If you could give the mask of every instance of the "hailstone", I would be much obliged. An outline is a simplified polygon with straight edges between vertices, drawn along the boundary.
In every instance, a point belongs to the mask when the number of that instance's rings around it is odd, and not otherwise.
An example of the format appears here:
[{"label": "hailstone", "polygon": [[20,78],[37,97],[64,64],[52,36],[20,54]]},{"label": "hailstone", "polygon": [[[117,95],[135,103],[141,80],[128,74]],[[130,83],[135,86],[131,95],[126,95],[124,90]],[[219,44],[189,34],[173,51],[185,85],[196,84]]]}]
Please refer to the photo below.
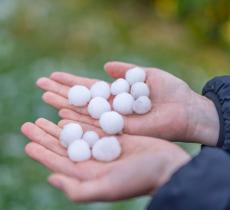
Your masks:
[{"label": "hailstone", "polygon": [[68,156],[72,161],[77,162],[85,161],[90,159],[91,157],[91,151],[89,146],[87,142],[79,139],[80,140],[75,140],[68,148],[68,152],[67,150]]},{"label": "hailstone", "polygon": [[146,96],[142,96],[140,97],[136,100],[135,101],[133,105],[133,111],[138,114],[144,114],[150,111],[152,107],[152,104],[150,99]]},{"label": "hailstone", "polygon": [[125,115],[132,114],[133,110],[133,106],[134,100],[133,96],[128,93],[122,93],[120,94],[119,94],[114,98],[113,103],[113,109],[121,114]]},{"label": "hailstone", "polygon": [[116,159],[120,156],[121,152],[121,147],[119,141],[114,137],[105,137],[96,142],[97,143],[93,146],[92,153],[93,157],[97,160],[99,161],[103,161],[107,162],[112,161]]},{"label": "hailstone", "polygon": [[144,82],[146,79],[146,74],[144,70],[145,69],[143,69],[139,67],[135,67],[133,68],[128,70],[126,73],[125,77],[127,81],[128,81],[130,85],[132,85],[137,82]]},{"label": "hailstone", "polygon": [[99,119],[101,115],[105,112],[107,112],[111,110],[111,108],[110,103],[104,98],[100,97],[97,97],[93,98],[90,102],[88,106],[88,111],[91,117],[95,119]]},{"label": "hailstone", "polygon": [[95,143],[99,140],[99,136],[96,132],[92,131],[88,131],[86,132],[85,132],[83,136],[83,140],[86,141],[89,145],[91,149]]},{"label": "hailstone", "polygon": [[127,80],[123,79],[124,78],[120,78],[116,80],[111,84],[111,91],[112,95],[117,95],[121,93],[128,92],[129,92],[130,86]]},{"label": "hailstone", "polygon": [[99,123],[104,132],[111,135],[119,133],[123,130],[124,126],[124,120],[122,116],[118,113],[113,111],[109,112],[106,112],[102,114],[100,118]]},{"label": "hailstone", "polygon": [[106,99],[108,99],[110,96],[110,88],[109,84],[103,81],[98,81],[100,82],[97,82],[93,85],[92,86],[90,90],[91,92],[91,94],[93,98],[96,97],[102,97]]},{"label": "hailstone", "polygon": [[145,96],[149,97],[150,93],[150,91],[148,85],[142,82],[138,82],[134,84],[133,84],[131,88],[131,92],[132,96],[136,99],[140,97],[141,96]]},{"label": "hailstone", "polygon": [[84,106],[89,102],[91,98],[91,94],[89,89],[88,88],[84,86],[77,85],[70,88],[70,89],[68,93],[68,99],[70,104],[77,106]]},{"label": "hailstone", "polygon": [[60,139],[61,143],[64,147],[68,147],[71,143],[77,139],[81,139],[81,138],[83,134],[83,130],[81,126],[79,124],[75,123],[69,123],[65,125],[61,131],[60,135]]}]

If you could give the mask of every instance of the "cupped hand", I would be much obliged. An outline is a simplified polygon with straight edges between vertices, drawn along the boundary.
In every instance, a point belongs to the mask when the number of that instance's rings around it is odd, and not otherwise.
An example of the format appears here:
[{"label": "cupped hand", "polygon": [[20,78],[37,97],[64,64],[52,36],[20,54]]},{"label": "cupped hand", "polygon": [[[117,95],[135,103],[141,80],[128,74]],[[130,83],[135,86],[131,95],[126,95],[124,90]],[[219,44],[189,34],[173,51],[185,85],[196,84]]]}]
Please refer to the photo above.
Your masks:
[{"label": "cupped hand", "polygon": [[[195,93],[185,82],[166,72],[155,68],[144,68],[147,75],[146,83],[150,86],[151,93],[150,97],[152,101],[153,105],[152,111],[144,115],[134,115],[124,116],[125,123],[124,134],[137,135],[156,137],[171,140],[191,141],[211,145],[215,145],[218,139],[219,127],[218,116],[214,105],[210,100]],[[88,114],[87,107],[79,108],[68,104],[67,96],[69,88],[77,84],[89,87],[98,80],[75,76],[64,72],[55,72],[48,78],[41,78],[37,81],[37,85],[42,89],[46,91],[43,96],[44,101],[59,110],[59,115],[64,119],[76,120],[90,124],[99,127],[98,121],[91,118]],[[114,78],[123,78],[127,70],[135,66],[136,65],[118,62],[110,62],[105,65],[105,69],[108,75]]]},{"label": "cupped hand", "polygon": [[[31,142],[26,145],[25,150],[28,156],[37,161],[52,171],[53,173],[48,180],[51,185],[65,192],[70,199],[76,202],[106,201],[119,200],[141,195],[145,195],[154,191],[165,183],[177,169],[190,160],[190,156],[179,147],[166,141],[154,138],[124,135],[118,136],[118,139],[122,147],[122,154],[119,159],[108,163],[100,162],[93,159],[84,162],[74,163],[68,159],[66,151],[61,145],[58,140],[61,128],[69,120],[62,120],[58,126],[51,122],[45,119],[40,119],[33,123],[25,123],[22,127],[23,134],[29,138]],[[81,123],[83,130],[95,130],[101,137],[105,134],[99,129],[91,125]]]}]

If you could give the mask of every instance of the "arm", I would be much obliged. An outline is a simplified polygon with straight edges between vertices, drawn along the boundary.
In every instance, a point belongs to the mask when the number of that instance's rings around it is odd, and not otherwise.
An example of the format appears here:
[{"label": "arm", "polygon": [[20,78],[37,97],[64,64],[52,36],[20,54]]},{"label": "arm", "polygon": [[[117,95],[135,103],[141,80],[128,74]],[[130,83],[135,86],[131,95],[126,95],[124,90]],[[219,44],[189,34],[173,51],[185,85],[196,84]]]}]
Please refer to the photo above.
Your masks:
[{"label": "arm", "polygon": [[[160,189],[150,204],[148,209],[159,209],[163,210],[170,209],[178,209],[176,210],[184,209],[191,210],[199,209],[220,210],[230,208],[230,181],[228,178],[230,175],[230,157],[226,152],[219,149],[204,148],[199,155],[178,171],[165,186]],[[205,86],[202,93],[205,97],[203,99],[210,103],[213,103],[218,114],[219,125],[219,134],[217,146],[222,148],[228,152],[230,151],[230,76],[224,76],[222,77],[217,77],[209,81]],[[201,119],[197,127],[202,134],[202,127],[205,134],[205,124],[199,124],[203,121]],[[208,115],[210,111],[207,105],[207,109],[202,110]]]},{"label": "arm", "polygon": [[217,148],[204,148],[198,156],[193,159],[186,165],[180,169],[172,176],[171,180],[160,189],[154,197],[149,206],[148,210],[158,209],[165,210],[196,210],[200,209],[217,210],[225,210],[230,208],[230,158],[229,154],[224,151]]}]

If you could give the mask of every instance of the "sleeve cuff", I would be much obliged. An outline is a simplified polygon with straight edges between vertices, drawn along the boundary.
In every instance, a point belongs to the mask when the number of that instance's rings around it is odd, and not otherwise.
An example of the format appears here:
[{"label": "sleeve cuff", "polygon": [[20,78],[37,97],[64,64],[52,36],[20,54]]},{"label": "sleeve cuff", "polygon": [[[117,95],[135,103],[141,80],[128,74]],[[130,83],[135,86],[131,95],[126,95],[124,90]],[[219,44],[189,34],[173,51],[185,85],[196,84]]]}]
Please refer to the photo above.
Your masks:
[{"label": "sleeve cuff", "polygon": [[184,166],[179,169],[164,186],[162,186],[154,196],[147,209],[150,210],[185,210],[194,210],[201,209],[218,210],[229,209],[230,202],[229,188],[230,190],[230,158],[229,153],[217,148],[205,147],[199,154],[188,163]]},{"label": "sleeve cuff", "polygon": [[211,100],[212,100],[216,107],[219,116],[220,128],[219,138],[218,140],[217,147],[220,147],[230,152],[230,76],[224,76],[222,77],[217,77],[211,80],[207,83],[203,89],[202,94]]}]

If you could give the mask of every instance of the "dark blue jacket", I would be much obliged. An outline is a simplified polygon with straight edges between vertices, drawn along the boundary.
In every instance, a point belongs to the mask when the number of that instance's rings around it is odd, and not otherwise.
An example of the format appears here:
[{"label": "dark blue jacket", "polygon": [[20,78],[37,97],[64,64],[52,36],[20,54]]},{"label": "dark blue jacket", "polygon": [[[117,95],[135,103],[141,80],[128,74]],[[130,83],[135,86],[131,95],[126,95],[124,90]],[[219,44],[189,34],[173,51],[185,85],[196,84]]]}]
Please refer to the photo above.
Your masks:
[{"label": "dark blue jacket", "polygon": [[222,77],[217,77],[208,82],[203,89],[203,94],[214,102],[218,112],[220,124],[220,132],[217,147],[204,147],[199,154],[186,165],[178,170],[172,177],[169,182],[159,189],[150,203],[147,210],[226,210],[230,209],[230,76],[224,76]]}]

